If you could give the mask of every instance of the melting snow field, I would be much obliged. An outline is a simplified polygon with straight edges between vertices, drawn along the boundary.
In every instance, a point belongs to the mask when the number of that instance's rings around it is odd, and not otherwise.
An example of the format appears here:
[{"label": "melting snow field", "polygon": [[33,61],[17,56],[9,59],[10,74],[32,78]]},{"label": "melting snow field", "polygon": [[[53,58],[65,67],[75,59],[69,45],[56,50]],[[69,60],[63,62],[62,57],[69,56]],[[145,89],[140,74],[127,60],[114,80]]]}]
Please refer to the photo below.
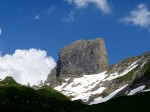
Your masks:
[{"label": "melting snow field", "polygon": [[89,96],[99,93],[102,93],[105,88],[106,87],[104,87],[101,85],[99,85],[98,89],[95,89],[97,90],[92,92],[91,90],[99,84],[106,76],[106,74],[105,74],[106,72],[104,72],[99,74],[93,75],[84,75],[84,76],[80,78],[75,78],[69,85],[65,85],[67,84],[65,83],[64,82],[62,86],[60,86],[53,88],[59,91],[68,96],[73,96],[75,97],[71,99],[74,100],[82,99],[85,103],[89,98]]},{"label": "melting snow field", "polygon": [[150,89],[146,89],[148,90],[143,90],[140,92],[146,92],[150,91]]},{"label": "melting snow field", "polygon": [[131,92],[127,95],[133,95],[138,92],[139,92],[145,88],[145,85],[141,86],[140,86],[130,91]]},{"label": "melting snow field", "polygon": [[137,62],[140,60],[135,61],[135,62],[131,64],[132,65],[128,67],[124,72],[120,74],[116,73],[111,74],[106,80],[110,80],[109,81],[116,78],[120,77],[126,74],[130,71],[137,67],[138,66]]},{"label": "melting snow field", "polygon": [[[93,95],[101,94],[106,88],[103,82],[106,81],[110,81],[114,79],[122,76],[126,74],[133,69],[139,65],[137,63],[139,60],[130,65],[123,73],[119,74],[117,72],[112,74],[106,74],[106,71],[98,74],[88,75],[83,75],[83,77],[78,78],[74,78],[72,82],[68,83],[67,82],[62,84],[63,85],[54,88],[54,89],[59,91],[65,95],[68,96],[72,97],[72,100],[76,100],[80,99],[84,102],[89,102],[90,95],[91,96],[95,96]],[[93,102],[91,102],[91,104],[95,104],[97,103],[104,102],[110,99],[120,91],[126,87],[128,85],[123,85],[125,86],[121,87],[115,91],[111,93],[111,94],[104,98],[101,97],[95,98]],[[65,80],[69,82],[69,79],[67,79]]]},{"label": "melting snow field", "polygon": [[95,99],[94,100],[94,101],[90,103],[90,105],[100,103],[105,102],[109,100],[115,96],[115,95],[126,87],[127,87],[128,84],[125,85],[113,92],[109,95],[108,96],[103,98],[104,97],[99,97]]}]

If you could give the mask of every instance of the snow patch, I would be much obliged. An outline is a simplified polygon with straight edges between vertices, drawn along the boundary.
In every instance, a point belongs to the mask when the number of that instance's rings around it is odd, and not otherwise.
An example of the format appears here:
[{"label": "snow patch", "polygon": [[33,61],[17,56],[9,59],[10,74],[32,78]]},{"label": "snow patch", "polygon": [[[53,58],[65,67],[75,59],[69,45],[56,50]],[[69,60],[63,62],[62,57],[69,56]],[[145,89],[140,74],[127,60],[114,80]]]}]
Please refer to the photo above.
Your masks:
[{"label": "snow patch", "polygon": [[133,95],[138,92],[139,92],[145,88],[145,85],[141,86],[140,86],[130,91],[131,92],[127,95]]},{"label": "snow patch", "polygon": [[[72,82],[68,83],[67,83],[69,79],[65,79],[66,81],[66,83],[64,83],[60,86],[53,88],[56,90],[67,96],[71,97],[73,101],[74,100],[78,100],[80,99],[84,102],[89,102],[91,96],[100,95],[107,87],[104,82],[111,81],[116,78],[120,77],[126,74],[138,66],[137,62],[140,60],[137,60],[129,66],[128,66],[126,70],[120,74],[118,74],[118,72],[111,74],[106,74],[106,71],[98,74],[88,75],[83,75],[83,77],[78,78],[74,78]],[[126,87],[128,85],[124,85],[124,86],[118,89],[106,97],[104,99],[103,97],[95,98],[93,102],[90,103],[93,104],[104,102],[110,99],[120,91]]]},{"label": "snow patch", "polygon": [[125,75],[132,70],[138,66],[137,62],[141,60],[138,60],[136,61],[129,66],[124,72],[120,74],[116,73],[111,74],[107,79],[104,79],[109,81],[111,81],[109,80],[116,79],[117,78]]},{"label": "snow patch", "polygon": [[146,92],[150,91],[150,89],[146,89],[148,90],[143,90],[140,92]]},{"label": "snow patch", "polygon": [[[99,92],[99,94],[102,93],[105,88],[106,87],[101,87],[103,86],[99,84],[106,76],[106,71],[98,74],[92,75],[83,75],[83,77],[79,78],[74,78],[73,82],[71,82],[71,83],[67,85],[67,83],[64,83],[60,86],[53,88],[59,91],[68,96],[73,96],[72,100],[75,100],[82,99],[82,101],[86,101],[84,102],[88,101],[89,97],[92,95],[98,94]],[[96,90],[92,92],[92,88],[93,90],[97,85],[98,90],[97,88]]]},{"label": "snow patch", "polygon": [[90,103],[90,105],[100,103],[105,102],[109,100],[114,97],[117,93],[124,89],[128,84],[125,85],[116,90],[106,97],[102,98],[104,97],[99,97],[94,99],[94,101]]},{"label": "snow patch", "polygon": [[145,61],[141,66],[141,68],[144,66],[147,61]]}]

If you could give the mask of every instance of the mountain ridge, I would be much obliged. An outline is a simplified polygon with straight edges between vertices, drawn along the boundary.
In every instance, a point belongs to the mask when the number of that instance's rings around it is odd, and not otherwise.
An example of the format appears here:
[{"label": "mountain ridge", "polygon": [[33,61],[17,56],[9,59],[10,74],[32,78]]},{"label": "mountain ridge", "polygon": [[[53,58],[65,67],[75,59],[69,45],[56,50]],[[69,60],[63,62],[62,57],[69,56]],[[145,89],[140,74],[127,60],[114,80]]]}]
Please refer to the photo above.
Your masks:
[{"label": "mountain ridge", "polygon": [[[150,52],[146,52],[138,56],[135,56],[127,58],[117,63],[118,64],[109,65],[103,70],[98,73],[96,71],[95,74],[86,74],[79,75],[78,72],[74,72],[76,76],[68,74],[57,76],[57,68],[54,68],[48,76],[48,80],[44,83],[50,86],[59,91],[73,100],[77,100],[80,99],[86,104],[94,104],[103,102],[119,96],[125,96],[129,94],[132,90],[141,86],[142,89],[138,91],[140,91],[145,88],[148,88],[149,81],[148,79],[146,84],[146,82],[141,83],[137,82],[135,83],[136,80],[142,78],[142,77],[145,73],[147,64],[149,62],[150,58]],[[74,63],[78,62],[78,65],[82,64],[83,59],[84,61],[84,56],[80,55],[81,59],[77,58],[76,59],[70,58],[67,63],[74,62]],[[75,44],[77,43],[75,42],[66,47],[62,48],[68,50],[68,47],[72,47],[72,44],[73,44],[73,48]],[[95,51],[95,47],[91,47],[91,51]],[[82,40],[78,41],[77,42],[81,42],[80,45],[85,44],[81,41]],[[72,52],[75,52],[76,50],[72,49],[71,53]],[[68,55],[68,52],[63,52],[63,53]],[[95,43],[92,43],[93,46],[95,46]],[[68,68],[72,68],[72,66],[68,65],[67,66],[71,66]],[[106,52],[106,50],[104,50],[104,55]],[[98,51],[99,54],[102,51]],[[66,66],[65,62],[63,66]],[[79,70],[77,69],[73,69],[77,71]],[[94,55],[98,55],[96,54],[91,54]],[[75,55],[71,55],[69,56],[73,56]],[[60,59],[58,60],[61,60],[61,56]],[[100,45],[102,44],[97,44]],[[59,67],[59,62],[58,65]],[[92,63],[91,66],[93,65]]]},{"label": "mountain ridge", "polygon": [[[13,78],[8,76],[3,80],[0,81],[0,112],[2,108],[5,112],[17,111],[34,111],[38,112],[39,111],[46,112],[51,110],[53,112],[95,112],[103,111],[104,112],[111,112],[112,110],[116,112],[124,112],[126,109],[132,111],[136,110],[138,112],[144,109],[144,105],[146,111],[149,110],[149,106],[143,101],[149,102],[148,97],[149,99],[150,87],[150,52],[147,52],[140,55],[127,58],[115,64],[107,66],[106,68],[98,73],[96,70],[95,74],[80,74],[76,76],[76,74],[71,75],[67,74],[61,75],[59,77],[55,74],[57,73],[57,68],[55,68],[51,71],[49,79],[43,84],[32,86],[31,87],[22,85],[17,83]],[[131,101],[129,104],[135,103],[132,108],[128,108],[131,106],[124,107],[124,103],[127,106],[129,101]],[[95,52],[91,48],[90,51]],[[119,109],[116,105],[120,105]],[[110,109],[106,108],[106,107],[110,106]],[[98,55],[93,53],[92,55]],[[112,108],[114,105],[116,108]],[[93,45],[95,46],[95,42]],[[94,64],[92,63],[90,66]],[[100,51],[97,52],[100,53]],[[142,105],[142,107],[139,106]]]},{"label": "mountain ridge", "polygon": [[64,47],[60,50],[58,54],[59,58],[57,62],[57,65],[48,76],[47,81],[47,82],[51,83],[52,79],[56,76],[57,77],[79,77],[85,74],[93,74],[101,72],[105,70],[108,65],[107,51],[106,51],[104,39],[102,38],[97,38],[99,39],[87,40],[79,40],[72,43]]},{"label": "mountain ridge", "polygon": [[[145,84],[145,88],[149,89],[149,81],[148,79],[146,84],[146,82],[138,83],[134,84],[136,80],[142,78],[145,74],[146,71],[147,73],[147,68],[150,68],[149,62],[150,60],[150,52],[147,53],[139,56],[133,57],[128,58],[122,61],[117,64],[113,65],[113,68],[111,65],[105,73],[104,72],[99,74],[90,76],[86,75],[80,78],[75,78],[62,83],[62,85],[54,88],[55,89],[59,91],[68,96],[74,97],[78,99],[79,95],[83,102],[84,102],[88,104],[95,103],[93,102],[99,103],[104,101],[102,100],[106,101],[114,97],[122,96],[126,95],[132,90],[139,87],[140,86],[144,86],[143,83]],[[114,92],[121,88],[126,85],[128,85],[122,90],[117,92],[114,96],[110,97],[109,95]],[[89,89],[83,89],[92,85],[93,84],[93,87]],[[86,80],[87,82],[83,84],[80,84],[84,81],[82,80]],[[80,88],[79,90],[82,92],[76,91],[74,90],[78,88]],[[98,99],[103,101],[96,102]],[[96,86],[92,83],[94,83],[97,82]],[[147,76],[149,77],[149,72]],[[76,80],[78,79],[79,81],[77,82]],[[105,100],[107,96],[107,98],[109,99]],[[92,77],[89,79],[87,78]],[[87,83],[90,82],[89,84]],[[77,87],[74,86],[76,85]],[[99,89],[99,94],[98,92]],[[81,89],[82,87],[82,91]]]}]

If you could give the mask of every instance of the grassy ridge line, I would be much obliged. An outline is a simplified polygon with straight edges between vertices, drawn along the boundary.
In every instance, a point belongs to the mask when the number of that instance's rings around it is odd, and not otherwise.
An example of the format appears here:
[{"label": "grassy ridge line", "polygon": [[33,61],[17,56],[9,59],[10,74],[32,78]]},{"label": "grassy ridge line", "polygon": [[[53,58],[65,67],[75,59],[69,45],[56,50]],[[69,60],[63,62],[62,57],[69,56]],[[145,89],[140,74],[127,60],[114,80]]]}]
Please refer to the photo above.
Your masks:
[{"label": "grassy ridge line", "polygon": [[79,102],[80,101],[73,102],[67,97],[59,92],[48,86],[43,86],[41,89],[37,90],[31,89],[33,88],[23,86],[19,84],[11,77],[7,77],[2,81],[0,81],[0,112],[71,112],[71,110],[74,110],[84,105]]}]

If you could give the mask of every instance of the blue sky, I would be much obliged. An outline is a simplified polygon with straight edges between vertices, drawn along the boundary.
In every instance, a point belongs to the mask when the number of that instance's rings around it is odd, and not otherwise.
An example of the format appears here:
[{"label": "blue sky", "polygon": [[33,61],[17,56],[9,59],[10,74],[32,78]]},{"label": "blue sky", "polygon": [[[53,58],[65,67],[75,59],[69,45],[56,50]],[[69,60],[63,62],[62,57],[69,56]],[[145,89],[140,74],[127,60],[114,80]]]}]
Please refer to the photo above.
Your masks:
[{"label": "blue sky", "polygon": [[79,39],[87,40],[102,37],[105,39],[106,46],[110,64],[116,63],[128,57],[138,55],[145,52],[150,50],[150,0],[0,0],[0,50],[2,53],[2,55],[9,54],[13,54],[16,49],[27,49],[27,50],[31,48],[40,49],[47,51],[48,55],[53,57],[57,62],[58,56],[58,52],[61,48],[70,43]]}]

